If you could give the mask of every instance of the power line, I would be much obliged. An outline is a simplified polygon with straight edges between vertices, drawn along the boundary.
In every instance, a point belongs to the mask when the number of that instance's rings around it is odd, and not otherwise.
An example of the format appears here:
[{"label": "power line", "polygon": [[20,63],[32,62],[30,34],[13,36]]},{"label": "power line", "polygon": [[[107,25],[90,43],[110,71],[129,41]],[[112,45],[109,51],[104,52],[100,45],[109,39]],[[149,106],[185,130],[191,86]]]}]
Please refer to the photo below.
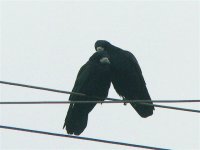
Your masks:
[{"label": "power line", "polygon": [[[54,92],[59,93],[70,94],[75,95],[82,96],[90,98],[94,98],[102,100],[103,99],[108,100],[112,100],[112,102],[110,101],[111,102],[95,101],[97,102],[93,101],[96,103],[96,102],[103,103],[122,103],[139,102],[147,102],[150,100],[124,100],[122,101],[121,99],[109,98],[104,98],[89,96],[85,94],[76,92],[65,91],[61,90],[54,89],[42,87],[29,85],[16,83],[3,81],[0,81],[0,84],[4,84],[16,86],[24,87],[28,88],[37,89],[41,90]],[[157,103],[177,103],[194,102],[200,102],[200,100],[151,100],[152,102]],[[91,103],[91,101],[80,101],[80,103]],[[68,102],[64,101],[66,102],[58,102],[59,103],[74,103],[72,102]],[[54,103],[54,102],[48,102],[50,103]],[[45,101],[44,103],[46,103]],[[55,104],[56,103],[57,103],[56,101]],[[120,102],[117,102],[118,101]]]},{"label": "power line", "polygon": [[[11,102],[0,102],[0,104],[56,104],[83,103],[122,103],[139,102],[143,105],[148,105],[163,108],[179,110],[185,111],[194,112],[200,113],[200,110],[197,110],[182,108],[168,106],[158,105],[146,103],[143,103],[149,101],[147,100],[123,100],[112,98],[102,98],[89,96],[85,94],[81,93],[65,91],[47,88],[29,85],[22,84],[9,82],[4,81],[0,81],[1,84],[4,84],[18,86],[29,88],[37,89],[42,90],[54,92],[67,94],[71,94],[88,97],[91,98],[95,98],[100,100],[102,99],[111,100],[113,101],[34,101],[30,102],[25,101]],[[65,137],[79,139],[93,141],[106,143],[113,144],[128,146],[144,148],[151,149],[165,149],[163,148],[159,148],[147,146],[132,144],[120,142],[110,141],[98,139],[83,137],[77,136],[73,136],[55,133],[26,129],[13,127],[5,126],[0,125],[0,128],[8,129],[34,133],[50,135],[55,136]],[[152,102],[159,103],[181,103],[200,102],[200,100],[152,100]]]},{"label": "power line", "polygon": [[[110,104],[108,103],[112,104],[115,103],[113,104],[119,103],[117,104],[122,103],[128,103],[131,101],[31,101],[33,102],[27,101],[19,101],[17,102],[0,102],[0,105],[14,105],[29,104],[63,104],[78,103],[105,103]],[[191,112],[200,113],[200,110],[189,109],[185,108],[176,107],[168,106],[153,104],[143,103],[140,104],[144,105],[148,105],[157,107],[162,108],[171,109],[185,111]],[[131,102],[133,102],[132,100]]]},{"label": "power line", "polygon": [[57,93],[72,94],[82,96],[88,96],[85,94],[78,93],[74,92],[70,92],[61,90],[59,90],[48,88],[42,87],[29,85],[16,83],[3,81],[0,81],[1,84],[5,84],[10,85],[24,87],[29,88],[42,90],[47,91],[56,92]]},{"label": "power line", "polygon": [[191,109],[176,107],[168,106],[162,105],[152,104],[142,103],[142,105],[153,105],[151,106],[162,108],[171,109],[184,111],[198,113],[200,113],[200,110]]},{"label": "power line", "polygon": [[[5,101],[0,102],[0,104],[64,104],[75,103],[73,104],[78,103],[102,103],[100,104],[105,103],[109,104],[118,103],[133,103],[131,102],[138,103],[136,102],[143,103],[148,102],[148,100],[121,100],[117,101]],[[154,100],[151,102],[158,103],[196,103],[200,102],[200,100]]]},{"label": "power line", "polygon": [[10,85],[24,87],[29,88],[42,90],[47,91],[49,91],[59,93],[68,94],[82,96],[90,98],[100,99],[101,101],[101,99],[112,100],[119,100],[121,99],[109,98],[103,98],[91,96],[86,95],[86,94],[75,92],[66,91],[54,89],[42,87],[29,85],[16,83],[3,81],[0,81],[1,84],[5,84]]},{"label": "power line", "polygon": [[143,148],[147,149],[162,150],[168,150],[170,149],[162,148],[161,148],[149,146],[134,144],[127,143],[121,142],[112,141],[100,139],[86,137],[76,136],[62,134],[49,132],[36,130],[27,129],[23,128],[19,128],[15,127],[7,126],[0,125],[0,128],[5,129],[20,131],[32,133],[36,133],[39,134],[55,136],[59,137],[63,137],[77,139],[89,141],[99,142],[102,143],[106,143],[110,144],[126,146],[133,147]]},{"label": "power line", "polygon": [[[101,99],[114,100],[112,101],[75,101],[57,102],[43,102],[45,101],[37,102],[0,102],[0,104],[50,104],[73,103],[125,103],[136,102],[136,101],[143,105],[155,106],[156,107],[170,109],[178,110],[191,112],[200,113],[200,110],[196,110],[184,108],[174,107],[170,106],[158,105],[146,103],[143,102],[147,102],[149,100],[129,100],[123,101],[119,99],[110,98],[106,98],[92,97],[92,98]],[[64,91],[53,89],[41,87],[29,85],[22,84],[9,82],[4,81],[0,81],[1,84],[6,84],[11,85],[24,87],[37,89],[49,91],[55,92],[68,94],[72,94],[82,96],[89,97],[91,98],[91,96],[87,96],[86,94],[78,93],[74,92]],[[199,100],[176,100],[176,102],[180,102],[182,101],[186,102],[190,101],[195,102],[199,102]],[[167,100],[164,101],[167,102],[171,102],[172,104],[172,99],[171,101]],[[155,102],[157,101],[155,100],[151,102]],[[156,102],[161,102],[162,101],[158,101]],[[143,103],[141,103],[142,101]]]}]

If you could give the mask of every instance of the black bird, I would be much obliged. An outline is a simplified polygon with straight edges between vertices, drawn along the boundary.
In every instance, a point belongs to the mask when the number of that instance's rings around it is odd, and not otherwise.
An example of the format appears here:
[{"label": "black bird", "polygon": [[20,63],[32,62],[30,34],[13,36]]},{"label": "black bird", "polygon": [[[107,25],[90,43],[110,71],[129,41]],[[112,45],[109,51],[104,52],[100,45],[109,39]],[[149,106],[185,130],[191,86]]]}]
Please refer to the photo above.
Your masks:
[{"label": "black bird", "polygon": [[[137,60],[134,55],[130,52],[117,47],[104,40],[100,40],[96,41],[95,46],[96,51],[107,51],[110,58],[111,66],[111,79],[114,87],[117,93],[125,99],[130,100],[148,100],[148,104],[153,104],[147,89],[145,81],[143,77],[142,72]],[[141,103],[131,103],[132,106],[141,117],[145,118],[152,115],[153,114],[154,106],[150,106],[139,104]]]},{"label": "black bird", "polygon": [[[88,97],[80,96],[72,94],[70,95],[69,100],[72,101],[93,101],[97,100],[102,101],[107,97],[111,82],[110,73],[110,63],[107,52],[105,51],[98,51],[92,55],[87,63],[81,67],[77,76],[72,92],[76,92],[85,94],[90,97]],[[66,128],[68,134],[72,134],[79,135],[83,132],[87,125],[88,120],[88,116],[91,111],[95,107],[96,103],[86,103],[84,104],[78,103],[74,104],[70,104],[65,121],[63,128],[67,127]],[[97,99],[93,97],[99,97],[103,99]]]}]

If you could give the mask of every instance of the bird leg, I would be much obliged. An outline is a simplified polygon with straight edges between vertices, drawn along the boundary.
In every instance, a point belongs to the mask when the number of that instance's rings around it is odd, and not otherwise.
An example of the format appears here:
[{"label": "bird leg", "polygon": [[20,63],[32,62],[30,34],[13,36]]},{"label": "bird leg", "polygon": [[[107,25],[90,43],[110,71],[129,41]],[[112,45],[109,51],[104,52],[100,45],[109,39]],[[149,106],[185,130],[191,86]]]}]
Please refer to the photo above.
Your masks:
[{"label": "bird leg", "polygon": [[[123,100],[127,100],[125,99],[127,98],[123,97],[122,96]],[[128,103],[124,103],[124,106],[128,105],[126,104]]]}]

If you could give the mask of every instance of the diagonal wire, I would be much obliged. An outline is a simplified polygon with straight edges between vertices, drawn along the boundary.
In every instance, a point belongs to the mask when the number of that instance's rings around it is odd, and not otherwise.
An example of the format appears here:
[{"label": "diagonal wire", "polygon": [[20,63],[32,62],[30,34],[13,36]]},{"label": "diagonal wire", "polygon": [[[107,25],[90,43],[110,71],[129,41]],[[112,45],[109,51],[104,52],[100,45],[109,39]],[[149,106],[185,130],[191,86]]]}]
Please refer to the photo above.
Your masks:
[{"label": "diagonal wire", "polygon": [[[33,102],[27,101],[17,101],[15,102],[0,102],[0,105],[9,105],[13,104],[11,105],[32,104],[62,104],[79,103],[99,103],[114,104],[134,102],[132,101],[31,101]],[[141,103],[139,104],[146,105],[162,108],[177,110],[185,111],[190,112],[200,113],[200,110],[191,109],[176,107],[162,105],[152,104],[145,103]],[[140,101],[139,99],[138,101]]]},{"label": "diagonal wire", "polygon": [[39,134],[55,136],[60,137],[70,138],[83,140],[90,141],[98,142],[102,143],[106,143],[110,144],[126,146],[133,147],[143,148],[147,149],[162,150],[168,150],[170,149],[162,148],[161,148],[149,146],[134,144],[127,143],[121,142],[112,141],[100,139],[86,137],[76,136],[62,134],[49,132],[36,130],[27,129],[23,128],[19,128],[15,127],[7,126],[0,125],[0,128],[5,129],[20,131],[32,133],[36,133]]},{"label": "diagonal wire", "polygon": [[[38,89],[47,91],[58,92],[56,93],[72,94],[82,96],[99,99],[114,100],[112,101],[67,101],[45,101],[25,102],[0,102],[0,104],[56,104],[75,103],[121,103],[140,102],[145,102],[148,100],[125,100],[121,101],[120,99],[108,98],[103,98],[88,96],[86,94],[74,92],[65,91],[48,88],[41,87],[29,85],[22,84],[9,82],[4,81],[0,81],[1,84],[6,84],[11,85],[24,87],[29,88]],[[0,125],[0,128],[14,130],[27,132],[34,133],[49,135],[55,136],[72,138],[85,140],[92,141],[100,142],[105,143],[114,144],[126,146],[136,147],[150,149],[154,149],[167,150],[164,148],[160,148],[148,146],[132,144],[120,142],[111,141],[98,139],[84,137],[67,135],[42,131],[26,129],[13,127],[5,126]],[[164,108],[179,110],[194,112],[200,113],[200,111],[198,110],[194,110],[190,109],[182,108],[167,106],[159,105],[144,103],[139,103],[145,105],[149,105],[157,107]],[[200,100],[156,100],[152,100],[152,102],[163,103],[178,103],[183,102],[181,103],[190,102],[200,102]]]},{"label": "diagonal wire", "polygon": [[42,87],[29,85],[16,83],[3,81],[0,81],[1,84],[5,84],[10,85],[23,87],[35,89],[37,89],[41,90],[54,92],[59,93],[68,94],[82,96],[90,98],[93,98],[101,100],[103,99],[110,100],[119,100],[121,99],[109,98],[103,98],[91,96],[86,95],[86,94],[75,92],[66,91],[54,89]]},{"label": "diagonal wire", "polygon": [[[35,86],[22,84],[9,82],[4,81],[0,81],[0,83],[5,84],[11,85],[24,87],[37,89],[49,91],[55,92],[68,94],[72,94],[82,96],[89,97],[91,98],[91,96],[88,96],[85,94],[73,92],[65,91],[58,90],[47,88]],[[106,102],[100,101],[68,101],[64,103],[124,103],[136,102],[136,100],[129,101],[123,101],[119,99],[110,98],[106,98],[92,97],[92,98],[101,99],[113,100],[112,102],[110,101]],[[171,109],[185,111],[191,112],[200,113],[200,110],[196,110],[184,108],[174,107],[170,106],[158,105],[146,103],[141,103],[142,101],[145,102],[149,100],[137,100],[138,101],[143,105],[155,106],[155,107]],[[45,104],[49,103],[53,104],[57,103],[62,103],[64,102],[0,102],[0,104]],[[190,100],[191,101],[195,102],[199,102],[199,100]],[[172,102],[172,100],[170,101],[165,100],[165,102]],[[184,102],[189,101],[189,100],[181,100],[183,101],[181,102],[186,101]],[[157,101],[153,101],[151,102],[155,102]],[[179,102],[181,101],[180,99]],[[160,100],[159,102],[161,102]],[[178,100],[177,101],[178,103]]]},{"label": "diagonal wire", "polygon": [[[94,98],[102,100],[103,99],[108,100],[112,100],[112,102],[107,102],[110,103],[122,103],[139,102],[147,102],[150,100],[123,100],[123,101],[120,99],[110,98],[106,97],[108,98],[103,98],[91,96],[89,96],[85,94],[76,92],[72,92],[60,90],[48,88],[36,86],[29,85],[16,83],[3,81],[0,81],[0,84],[4,84],[16,86],[24,87],[28,88],[37,89],[41,90],[54,92],[59,93],[75,95],[82,96],[90,98]],[[200,102],[200,100],[151,100],[152,102],[159,103],[176,103],[193,102]],[[106,102],[98,101],[96,102],[103,103],[108,103]],[[80,101],[80,103],[84,103],[85,102],[87,103],[86,101]],[[64,102],[65,103],[72,103],[70,102]],[[91,102],[92,101],[88,101],[88,103]],[[115,101],[119,101],[120,102],[115,102]],[[59,103],[63,103],[63,102],[59,102]]]}]

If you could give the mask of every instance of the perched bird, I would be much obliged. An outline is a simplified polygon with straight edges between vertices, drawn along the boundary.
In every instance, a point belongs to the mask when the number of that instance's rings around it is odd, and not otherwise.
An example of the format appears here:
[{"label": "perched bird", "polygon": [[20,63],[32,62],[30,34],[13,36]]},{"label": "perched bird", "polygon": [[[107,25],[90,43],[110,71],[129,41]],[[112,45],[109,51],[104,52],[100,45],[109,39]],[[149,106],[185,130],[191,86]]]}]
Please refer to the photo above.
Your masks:
[{"label": "perched bird", "polygon": [[[94,100],[103,101],[107,97],[111,82],[110,73],[110,63],[108,55],[106,51],[97,51],[92,55],[87,63],[81,67],[77,76],[72,92],[83,93],[90,97],[88,97],[71,94],[69,98],[70,101],[96,101]],[[91,111],[95,107],[96,103],[79,103],[73,104],[72,102],[69,107],[65,121],[63,128],[66,128],[68,134],[72,134],[79,135],[83,132],[87,125],[88,120],[88,116]],[[97,99],[93,97],[99,97],[103,99]]]},{"label": "perched bird", "polygon": [[[142,72],[137,60],[134,55],[130,52],[117,47],[104,40],[99,40],[95,42],[95,47],[96,51],[104,51],[108,52],[110,63],[111,61],[111,80],[114,87],[116,91],[123,99],[132,100],[148,100],[148,102],[146,103],[153,104],[147,89],[145,81],[143,77]],[[134,102],[136,103],[131,103],[132,106],[141,117],[145,118],[152,115],[153,114],[154,106],[143,105],[139,103]]]}]

